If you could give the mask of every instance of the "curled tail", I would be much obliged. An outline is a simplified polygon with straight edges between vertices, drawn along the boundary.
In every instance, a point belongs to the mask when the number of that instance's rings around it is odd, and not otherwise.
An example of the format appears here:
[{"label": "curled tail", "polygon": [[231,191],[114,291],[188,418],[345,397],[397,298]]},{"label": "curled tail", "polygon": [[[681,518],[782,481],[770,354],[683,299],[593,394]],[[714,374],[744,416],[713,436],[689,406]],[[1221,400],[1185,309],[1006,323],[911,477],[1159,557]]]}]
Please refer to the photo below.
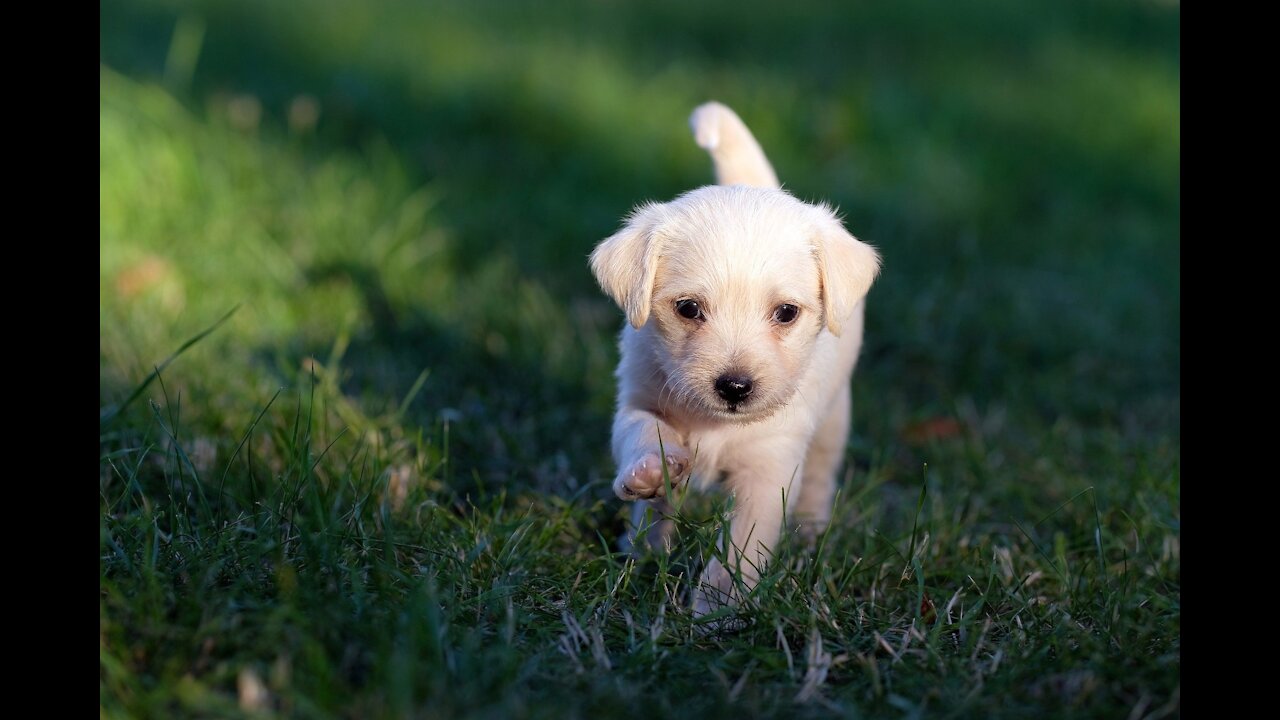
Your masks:
[{"label": "curled tail", "polygon": [[759,187],[781,187],[777,177],[759,144],[741,119],[729,107],[714,101],[697,106],[690,118],[690,124],[697,144],[709,152],[714,162],[717,183],[721,185],[741,184]]}]

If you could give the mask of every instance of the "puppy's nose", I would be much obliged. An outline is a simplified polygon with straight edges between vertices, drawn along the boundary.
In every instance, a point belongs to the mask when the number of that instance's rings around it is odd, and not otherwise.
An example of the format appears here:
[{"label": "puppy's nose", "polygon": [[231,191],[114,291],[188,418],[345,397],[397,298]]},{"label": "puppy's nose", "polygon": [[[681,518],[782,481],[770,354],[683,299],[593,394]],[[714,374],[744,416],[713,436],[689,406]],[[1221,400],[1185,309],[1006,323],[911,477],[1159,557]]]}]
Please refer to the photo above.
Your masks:
[{"label": "puppy's nose", "polygon": [[744,375],[734,375],[726,374],[719,377],[715,383],[716,391],[723,399],[732,404],[741,403],[752,391],[753,387],[752,380]]}]

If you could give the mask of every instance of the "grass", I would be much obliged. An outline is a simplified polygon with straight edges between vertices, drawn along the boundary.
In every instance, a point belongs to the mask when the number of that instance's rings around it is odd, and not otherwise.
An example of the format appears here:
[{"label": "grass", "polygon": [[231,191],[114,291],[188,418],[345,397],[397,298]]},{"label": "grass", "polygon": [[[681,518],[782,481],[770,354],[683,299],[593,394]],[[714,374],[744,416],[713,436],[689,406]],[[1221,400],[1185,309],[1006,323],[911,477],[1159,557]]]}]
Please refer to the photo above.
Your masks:
[{"label": "grass", "polygon": [[[102,6],[100,93],[100,701],[102,717],[527,717],[736,716],[1157,717],[1180,714],[1180,523],[1179,8],[1161,3],[899,3],[823,11],[800,4],[685,3],[344,3],[130,2]],[[733,105],[753,127],[794,193],[839,204],[852,231],[882,250],[886,270],[870,294],[866,344],[854,383],[854,427],[835,525],[813,552],[786,541],[731,633],[706,633],[685,612],[691,580],[712,551],[724,501],[697,497],[685,505],[673,554],[630,559],[615,550],[627,509],[611,495],[607,446],[620,315],[594,286],[584,258],[634,204],[709,182],[711,167],[686,135],[687,111],[711,96]]]}]

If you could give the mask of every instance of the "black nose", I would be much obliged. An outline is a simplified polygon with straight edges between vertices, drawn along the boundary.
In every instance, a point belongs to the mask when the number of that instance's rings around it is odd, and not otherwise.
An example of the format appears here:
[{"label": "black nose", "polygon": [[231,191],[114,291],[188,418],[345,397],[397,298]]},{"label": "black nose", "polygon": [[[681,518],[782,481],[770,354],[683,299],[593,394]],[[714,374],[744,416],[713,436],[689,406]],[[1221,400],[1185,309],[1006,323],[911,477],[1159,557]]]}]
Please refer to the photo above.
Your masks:
[{"label": "black nose", "polygon": [[753,386],[751,379],[747,376],[726,374],[719,377],[715,383],[716,392],[725,400],[731,404],[737,404],[743,401],[752,392]]}]

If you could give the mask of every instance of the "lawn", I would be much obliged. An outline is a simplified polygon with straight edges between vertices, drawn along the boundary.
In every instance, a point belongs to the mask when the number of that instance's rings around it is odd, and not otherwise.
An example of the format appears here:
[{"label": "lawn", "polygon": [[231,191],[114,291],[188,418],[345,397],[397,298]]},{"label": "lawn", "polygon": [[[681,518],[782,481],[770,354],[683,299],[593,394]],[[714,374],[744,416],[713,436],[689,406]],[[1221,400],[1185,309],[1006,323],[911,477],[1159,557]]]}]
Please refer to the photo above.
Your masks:
[{"label": "lawn", "polygon": [[[568,717],[1160,717],[1180,714],[1180,13],[1177,2],[903,2],[830,7],[808,2],[304,2],[117,0],[100,7],[100,704],[102,717]],[[753,129],[795,195],[838,204],[852,233],[881,250],[885,269],[869,295],[866,342],[853,385],[854,424],[835,522],[814,552],[787,539],[733,632],[708,632],[687,613],[688,594],[728,508],[723,498],[693,498],[684,509],[672,555],[630,558],[616,549],[628,508],[613,496],[608,440],[621,314],[594,285],[585,257],[634,205],[711,182],[711,165],[687,133],[688,111],[712,97],[733,106]]]}]

